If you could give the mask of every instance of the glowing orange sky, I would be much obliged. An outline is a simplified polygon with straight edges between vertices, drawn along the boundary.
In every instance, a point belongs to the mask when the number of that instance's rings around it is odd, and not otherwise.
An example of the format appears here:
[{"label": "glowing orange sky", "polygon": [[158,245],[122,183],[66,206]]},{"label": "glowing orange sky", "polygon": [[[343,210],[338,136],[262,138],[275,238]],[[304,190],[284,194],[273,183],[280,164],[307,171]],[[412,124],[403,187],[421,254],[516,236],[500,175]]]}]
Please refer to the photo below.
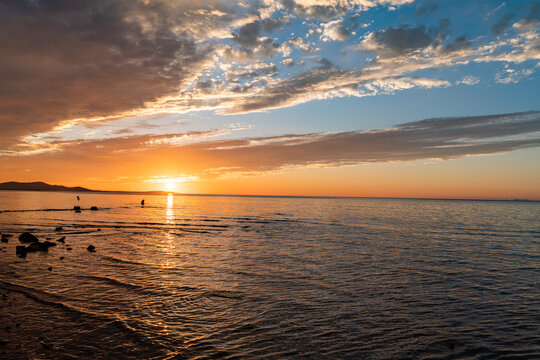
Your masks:
[{"label": "glowing orange sky", "polygon": [[[127,154],[109,159],[83,161],[60,159],[44,161],[27,158],[17,159],[4,167],[5,171],[0,176],[0,181],[42,181],[69,186],[83,186],[93,189],[127,191],[171,190],[168,186],[168,179],[176,179],[174,191],[181,193],[192,193],[326,196],[408,197],[443,198],[518,199],[540,200],[540,162],[534,162],[538,152],[533,149],[519,151],[504,155],[467,157],[454,160],[438,161],[433,160],[380,164],[369,164],[328,168],[318,167],[297,167],[265,173],[255,173],[247,175],[234,174],[217,178],[183,179],[178,176],[178,167],[176,161],[155,155],[148,157]],[[184,162],[186,173],[196,168],[192,165],[203,166],[204,158],[194,158]],[[70,171],[49,171],[64,168]]]}]

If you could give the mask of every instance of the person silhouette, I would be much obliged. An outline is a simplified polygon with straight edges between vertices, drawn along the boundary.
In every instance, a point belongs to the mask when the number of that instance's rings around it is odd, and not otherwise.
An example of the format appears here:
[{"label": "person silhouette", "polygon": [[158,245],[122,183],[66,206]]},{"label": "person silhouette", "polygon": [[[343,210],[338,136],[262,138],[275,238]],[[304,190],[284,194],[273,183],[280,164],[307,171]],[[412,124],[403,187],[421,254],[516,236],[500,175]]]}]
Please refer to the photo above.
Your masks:
[{"label": "person silhouette", "polygon": [[144,198],[141,202],[141,206],[144,206],[145,203]]},{"label": "person silhouette", "polygon": [[77,197],[77,201],[80,201],[80,197],[78,195]]}]

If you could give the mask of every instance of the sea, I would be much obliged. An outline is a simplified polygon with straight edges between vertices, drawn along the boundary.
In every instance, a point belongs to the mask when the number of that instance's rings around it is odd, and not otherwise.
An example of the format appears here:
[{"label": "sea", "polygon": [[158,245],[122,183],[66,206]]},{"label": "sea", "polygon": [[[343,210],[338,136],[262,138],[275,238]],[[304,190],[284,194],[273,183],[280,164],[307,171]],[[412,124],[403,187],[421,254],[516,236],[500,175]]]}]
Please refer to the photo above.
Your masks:
[{"label": "sea", "polygon": [[[8,235],[0,245],[0,359],[540,359],[540,202],[515,201],[430,200],[400,199],[198,196],[6,191],[0,192],[0,233]],[[24,257],[16,256],[19,235],[26,231],[57,244],[46,251],[31,252]],[[74,206],[81,206],[81,213],[73,211]]]}]

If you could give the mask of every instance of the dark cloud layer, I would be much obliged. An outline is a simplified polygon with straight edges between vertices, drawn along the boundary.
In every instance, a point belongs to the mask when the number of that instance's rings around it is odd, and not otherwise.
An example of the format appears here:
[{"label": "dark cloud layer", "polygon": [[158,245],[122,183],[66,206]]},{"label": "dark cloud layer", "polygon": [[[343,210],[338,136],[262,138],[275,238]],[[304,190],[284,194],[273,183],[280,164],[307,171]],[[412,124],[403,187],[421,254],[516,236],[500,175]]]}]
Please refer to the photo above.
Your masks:
[{"label": "dark cloud layer", "polygon": [[180,146],[175,139],[202,138],[213,135],[213,132],[143,136],[132,136],[116,139],[77,142],[64,145],[64,151],[31,156],[51,160],[70,158],[74,161],[99,158],[110,165],[132,157],[138,161],[145,156],[149,159],[158,159],[174,163],[179,170],[203,177],[249,172],[271,171],[290,166],[332,166],[430,159],[450,159],[473,155],[486,155],[540,146],[540,112],[533,112],[467,117],[429,119],[404,124],[388,129],[334,133],[323,133],[199,142]]},{"label": "dark cloud layer", "polygon": [[106,116],[138,107],[177,88],[179,83],[197,71],[207,55],[205,49],[200,49],[189,35],[173,33],[166,7],[160,3],[135,0],[51,1],[5,0],[0,2],[0,76],[2,80],[0,104],[0,131],[3,135],[0,146],[4,147],[20,135],[47,130],[66,119]]},{"label": "dark cloud layer", "polygon": [[374,37],[377,43],[381,45],[381,53],[384,55],[402,55],[415,50],[425,48],[432,44],[433,39],[424,26],[411,27],[403,25],[395,29],[391,27],[384,30],[375,32]]},{"label": "dark cloud layer", "polygon": [[234,143],[206,144],[194,145],[221,158],[235,159],[235,166],[246,171],[271,170],[285,166],[310,165],[325,165],[332,166],[348,164],[371,163],[399,161],[412,161],[426,159],[451,159],[471,155],[484,155],[540,146],[540,137],[534,133],[540,131],[540,112],[531,112],[473,117],[430,119],[404,124],[393,128],[374,131],[367,131],[326,134],[291,135],[278,138],[266,138],[250,139]]},{"label": "dark cloud layer", "polygon": [[501,35],[508,28],[511,23],[511,22],[515,15],[514,14],[510,12],[506,12],[505,14],[494,23],[490,29],[491,32],[495,35]]}]

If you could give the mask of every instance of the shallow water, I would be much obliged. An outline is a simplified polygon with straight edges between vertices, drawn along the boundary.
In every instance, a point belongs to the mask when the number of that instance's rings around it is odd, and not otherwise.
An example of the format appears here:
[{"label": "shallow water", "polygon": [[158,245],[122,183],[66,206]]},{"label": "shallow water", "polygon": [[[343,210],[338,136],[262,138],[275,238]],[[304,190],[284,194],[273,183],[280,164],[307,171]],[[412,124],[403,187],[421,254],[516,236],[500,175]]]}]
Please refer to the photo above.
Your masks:
[{"label": "shallow water", "polygon": [[[316,358],[385,359],[408,358],[451,359],[540,358],[540,202],[516,202],[370,199],[289,198],[185,196],[145,196],[146,207],[140,208],[141,195],[81,194],[80,202],[70,193],[22,192],[3,192],[0,201],[0,232],[15,235],[0,247],[0,290],[5,296],[0,302],[0,357],[14,359],[128,358],[183,359],[224,358]],[[18,234],[29,230],[41,239],[66,237],[66,241],[42,253],[29,253],[25,259],[15,256]],[[70,210],[77,204],[84,208],[80,214]],[[97,247],[94,254],[85,249],[90,243]],[[100,211],[86,210],[95,204]]]}]

